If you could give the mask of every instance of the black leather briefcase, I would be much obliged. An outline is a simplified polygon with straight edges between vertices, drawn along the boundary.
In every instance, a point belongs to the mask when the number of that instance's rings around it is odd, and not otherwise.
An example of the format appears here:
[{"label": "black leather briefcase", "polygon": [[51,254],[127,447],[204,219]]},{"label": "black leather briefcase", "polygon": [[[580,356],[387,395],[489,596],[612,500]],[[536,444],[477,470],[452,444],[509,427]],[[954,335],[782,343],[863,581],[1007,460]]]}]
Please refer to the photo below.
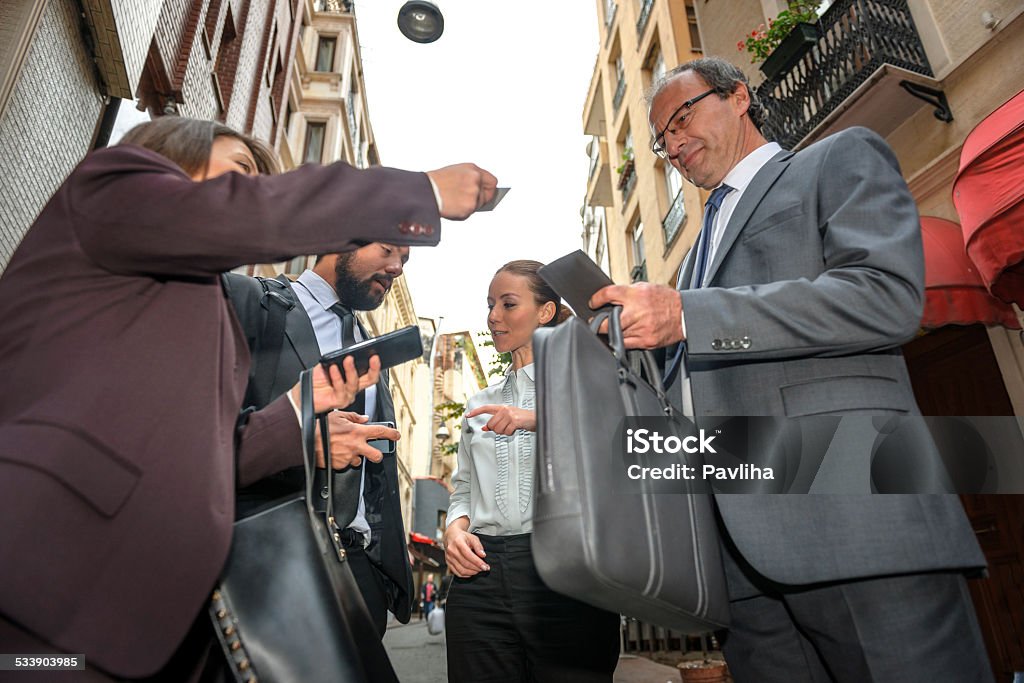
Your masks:
[{"label": "black leather briefcase", "polygon": [[[350,569],[333,516],[333,491],[328,492],[326,512],[316,512],[311,504],[315,462],[313,415],[310,370],[302,374],[303,441],[306,465],[306,489],[303,495],[279,503],[236,522],[229,557],[209,610],[235,681],[267,681],[283,683],[397,683],[397,678]],[[320,423],[325,455],[329,458],[326,423]],[[330,490],[333,477],[324,478]]]},{"label": "black leather briefcase", "polygon": [[[538,469],[533,526],[533,550],[539,574],[552,589],[593,605],[681,632],[696,633],[722,628],[728,621],[728,601],[711,494],[700,492],[657,493],[640,481],[631,492],[622,492],[622,443],[614,435],[626,416],[660,416],[682,436],[691,429],[668,403],[650,352],[628,352],[645,363],[654,387],[635,371],[623,346],[618,307],[598,317],[590,327],[577,317],[556,327],[538,329],[533,338],[537,373]],[[609,320],[610,350],[594,332],[605,317]]]}]

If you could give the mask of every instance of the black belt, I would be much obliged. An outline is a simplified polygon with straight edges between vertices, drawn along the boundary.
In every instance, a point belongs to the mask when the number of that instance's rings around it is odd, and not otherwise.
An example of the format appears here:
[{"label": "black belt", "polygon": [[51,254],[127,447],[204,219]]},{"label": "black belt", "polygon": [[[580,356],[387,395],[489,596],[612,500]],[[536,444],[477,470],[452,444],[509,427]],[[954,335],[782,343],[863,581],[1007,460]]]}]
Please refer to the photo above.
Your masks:
[{"label": "black belt", "polygon": [[348,527],[339,531],[340,538],[343,546],[349,548],[354,548],[363,549],[365,544],[365,537],[363,533],[351,527]]}]

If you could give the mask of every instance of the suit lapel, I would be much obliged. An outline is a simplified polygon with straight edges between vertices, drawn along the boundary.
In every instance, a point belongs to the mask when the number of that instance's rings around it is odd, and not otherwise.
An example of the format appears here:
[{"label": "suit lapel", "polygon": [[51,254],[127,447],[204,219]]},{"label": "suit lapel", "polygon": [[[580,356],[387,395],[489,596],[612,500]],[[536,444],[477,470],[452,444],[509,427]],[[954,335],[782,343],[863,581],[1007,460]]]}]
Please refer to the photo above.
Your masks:
[{"label": "suit lapel", "polygon": [[394,421],[395,414],[393,401],[389,387],[389,374],[388,370],[382,370],[380,379],[377,385],[377,404],[376,421]]},{"label": "suit lapel", "polygon": [[[293,291],[292,296],[296,304],[287,314],[285,332],[293,350],[304,368],[309,370],[322,356],[309,316]],[[291,283],[286,276],[280,274],[277,279],[292,287]]]},{"label": "suit lapel", "polygon": [[684,258],[676,283],[676,289],[679,290],[689,289],[689,284],[693,275],[695,253],[697,250],[695,242]]},{"label": "suit lapel", "polygon": [[758,171],[747,187],[729,220],[704,281],[711,284],[719,268],[741,232],[768,191],[782,173],[788,166],[788,161],[793,153],[783,149]]}]

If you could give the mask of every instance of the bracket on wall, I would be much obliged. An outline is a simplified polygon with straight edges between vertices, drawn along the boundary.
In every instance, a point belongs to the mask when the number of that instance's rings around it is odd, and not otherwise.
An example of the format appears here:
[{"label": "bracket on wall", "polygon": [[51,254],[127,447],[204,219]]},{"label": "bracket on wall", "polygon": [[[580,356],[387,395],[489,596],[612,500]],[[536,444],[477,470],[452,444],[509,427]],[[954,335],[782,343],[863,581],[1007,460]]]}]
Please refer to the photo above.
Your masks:
[{"label": "bracket on wall", "polygon": [[935,89],[916,83],[907,80],[903,80],[898,84],[912,96],[922,100],[936,107],[933,114],[938,120],[949,123],[954,120],[948,101],[943,91]]}]

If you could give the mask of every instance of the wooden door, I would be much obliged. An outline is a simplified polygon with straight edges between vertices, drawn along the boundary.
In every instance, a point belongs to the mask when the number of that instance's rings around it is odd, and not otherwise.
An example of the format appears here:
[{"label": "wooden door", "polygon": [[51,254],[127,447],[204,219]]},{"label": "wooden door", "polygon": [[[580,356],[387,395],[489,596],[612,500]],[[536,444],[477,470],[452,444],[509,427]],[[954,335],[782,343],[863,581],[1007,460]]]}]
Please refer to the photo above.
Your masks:
[{"label": "wooden door", "polygon": [[[1011,680],[1013,672],[1024,671],[1024,495],[970,495],[960,497],[988,562],[988,578],[970,580],[969,584],[988,652],[997,680]],[[949,326],[924,335],[903,347],[915,394],[923,414],[956,416],[1013,415],[1013,409],[985,328],[979,325],[965,327]]]}]

